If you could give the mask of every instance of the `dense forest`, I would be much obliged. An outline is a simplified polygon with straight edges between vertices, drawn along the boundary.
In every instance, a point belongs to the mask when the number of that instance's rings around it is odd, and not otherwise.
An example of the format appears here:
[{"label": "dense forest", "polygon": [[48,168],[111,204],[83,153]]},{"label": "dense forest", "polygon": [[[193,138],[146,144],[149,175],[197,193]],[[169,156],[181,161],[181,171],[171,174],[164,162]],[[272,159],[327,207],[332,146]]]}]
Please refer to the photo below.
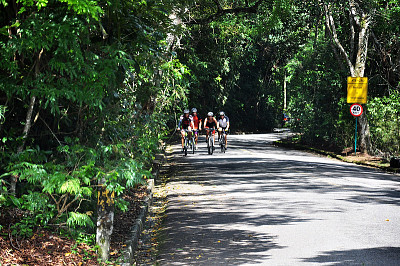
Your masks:
[{"label": "dense forest", "polygon": [[351,116],[346,98],[346,84],[348,76],[369,78],[368,101],[359,120],[360,147],[363,152],[388,158],[400,154],[400,4],[397,0],[314,0],[310,1],[288,0],[202,0],[196,1],[156,0],[79,0],[0,0],[0,206],[2,214],[17,207],[24,215],[12,224],[13,233],[30,236],[37,226],[62,228],[74,237],[81,232],[96,234],[98,192],[104,188],[111,193],[117,209],[126,210],[128,205],[121,199],[124,192],[150,177],[152,162],[166,137],[174,133],[177,118],[184,108],[196,107],[201,115],[222,110],[229,116],[234,131],[267,132],[282,125],[283,112],[291,117],[290,127],[298,133],[301,141],[339,150],[353,146],[355,119]]}]

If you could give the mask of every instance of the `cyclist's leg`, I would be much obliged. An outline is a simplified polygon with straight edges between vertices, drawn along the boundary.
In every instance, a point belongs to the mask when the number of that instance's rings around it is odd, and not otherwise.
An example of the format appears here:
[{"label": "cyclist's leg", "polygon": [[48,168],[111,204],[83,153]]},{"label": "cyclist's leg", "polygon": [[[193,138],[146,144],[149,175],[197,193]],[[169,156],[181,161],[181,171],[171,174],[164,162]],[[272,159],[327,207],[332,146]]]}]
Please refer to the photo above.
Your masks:
[{"label": "cyclist's leg", "polygon": [[212,134],[214,142],[213,140],[214,145],[215,143],[215,129],[212,129]]},{"label": "cyclist's leg", "polygon": [[185,131],[183,128],[181,131],[181,138],[182,150],[184,147],[184,141],[185,135]]},{"label": "cyclist's leg", "polygon": [[195,148],[197,151],[198,139],[198,131],[197,128],[194,132],[194,142]]},{"label": "cyclist's leg", "polygon": [[188,139],[191,139],[192,133],[192,129],[189,125],[188,130]]},{"label": "cyclist's leg", "polygon": [[224,133],[225,137],[225,149],[227,149],[227,138],[228,134],[226,130]]}]

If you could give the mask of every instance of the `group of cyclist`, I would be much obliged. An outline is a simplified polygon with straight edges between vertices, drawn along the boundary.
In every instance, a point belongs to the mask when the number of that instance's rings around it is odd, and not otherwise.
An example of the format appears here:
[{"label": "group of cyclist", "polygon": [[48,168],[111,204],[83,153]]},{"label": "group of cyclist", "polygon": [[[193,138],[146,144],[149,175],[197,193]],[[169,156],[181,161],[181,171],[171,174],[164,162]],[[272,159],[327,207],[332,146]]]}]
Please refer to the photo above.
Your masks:
[{"label": "group of cyclist", "polygon": [[215,119],[213,112],[208,112],[206,117],[203,121],[197,112],[197,108],[192,108],[191,113],[187,108],[184,112],[180,117],[177,130],[181,132],[182,150],[184,146],[184,140],[187,130],[189,139],[192,137],[192,131],[195,135],[195,147],[197,150],[198,137],[199,131],[203,129],[206,130],[206,136],[208,136],[209,131],[212,131],[212,135],[215,142],[215,130],[218,129],[218,137],[220,138],[221,134],[225,134],[225,149],[227,149],[227,136],[230,125],[229,119],[222,110],[219,112],[219,116]]}]

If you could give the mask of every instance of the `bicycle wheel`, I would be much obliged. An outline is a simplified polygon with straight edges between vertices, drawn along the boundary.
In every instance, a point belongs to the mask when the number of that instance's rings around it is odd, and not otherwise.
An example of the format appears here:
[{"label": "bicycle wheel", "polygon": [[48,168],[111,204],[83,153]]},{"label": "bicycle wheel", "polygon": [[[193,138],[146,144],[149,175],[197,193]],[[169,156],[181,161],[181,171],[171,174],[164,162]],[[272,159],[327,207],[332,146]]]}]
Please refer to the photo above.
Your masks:
[{"label": "bicycle wheel", "polygon": [[213,135],[209,136],[209,154],[212,155],[214,150],[214,145],[213,136],[211,136]]},{"label": "bicycle wheel", "polygon": [[226,151],[225,146],[225,137],[223,134],[221,137],[221,143],[220,144],[221,148],[221,152],[225,153],[225,149]]},{"label": "bicycle wheel", "polygon": [[187,156],[188,145],[188,141],[186,136],[185,138],[184,145],[184,155]]},{"label": "bicycle wheel", "polygon": [[193,136],[191,139],[191,149],[193,155],[195,152],[195,141]]},{"label": "bicycle wheel", "polygon": [[211,138],[209,135],[207,141],[207,146],[208,154],[212,155],[210,154],[212,154],[211,149]]}]

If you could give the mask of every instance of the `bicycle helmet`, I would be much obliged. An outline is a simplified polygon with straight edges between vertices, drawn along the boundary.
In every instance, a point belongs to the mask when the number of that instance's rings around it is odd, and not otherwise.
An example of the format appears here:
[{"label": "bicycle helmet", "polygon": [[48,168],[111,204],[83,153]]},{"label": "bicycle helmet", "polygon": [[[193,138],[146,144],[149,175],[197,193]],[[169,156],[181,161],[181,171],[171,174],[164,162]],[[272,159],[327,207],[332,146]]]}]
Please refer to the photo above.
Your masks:
[{"label": "bicycle helmet", "polygon": [[221,116],[225,116],[225,113],[222,111],[220,111],[219,115]]},{"label": "bicycle helmet", "polygon": [[197,113],[197,109],[196,108],[192,108],[191,112],[192,110],[192,113]]},{"label": "bicycle helmet", "polygon": [[207,116],[209,116],[213,117],[214,116],[213,112],[208,112]]},{"label": "bicycle helmet", "polygon": [[187,109],[185,109],[184,112],[184,114],[189,114],[189,110]]}]

